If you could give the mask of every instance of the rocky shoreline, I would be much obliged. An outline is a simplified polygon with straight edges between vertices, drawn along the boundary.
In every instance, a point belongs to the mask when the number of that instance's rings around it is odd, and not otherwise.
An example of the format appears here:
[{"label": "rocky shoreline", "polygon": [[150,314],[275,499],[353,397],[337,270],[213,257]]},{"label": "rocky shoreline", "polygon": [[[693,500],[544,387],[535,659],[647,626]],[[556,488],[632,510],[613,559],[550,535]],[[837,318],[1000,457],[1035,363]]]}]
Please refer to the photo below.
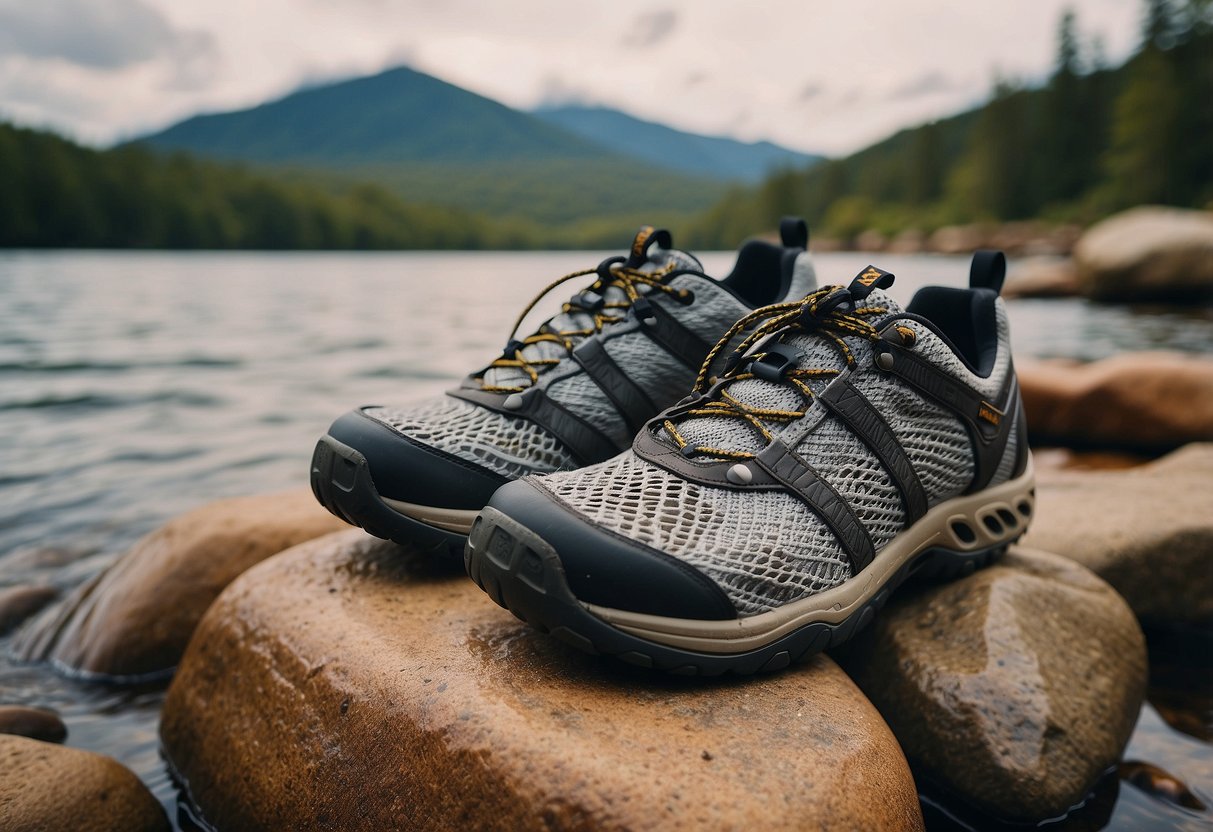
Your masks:
[{"label": "rocky shoreline", "polygon": [[1003,293],[1008,298],[1084,297],[1099,301],[1126,302],[1183,302],[1213,296],[1213,212],[1144,205],[1112,216],[1086,229],[1076,225],[1059,225],[1036,221],[972,224],[939,228],[929,233],[912,229],[890,236],[870,229],[849,240],[815,238],[813,244],[816,251],[851,250],[900,254],[962,254],[983,248],[1002,250],[1015,261]]}]

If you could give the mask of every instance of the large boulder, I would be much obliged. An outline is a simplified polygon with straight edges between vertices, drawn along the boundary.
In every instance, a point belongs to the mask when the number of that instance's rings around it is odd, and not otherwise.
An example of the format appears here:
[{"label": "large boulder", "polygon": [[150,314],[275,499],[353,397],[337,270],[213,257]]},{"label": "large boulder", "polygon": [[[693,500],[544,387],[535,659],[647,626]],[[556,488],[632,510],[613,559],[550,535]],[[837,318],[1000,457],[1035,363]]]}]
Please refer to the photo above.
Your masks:
[{"label": "large boulder", "polygon": [[1051,256],[1034,256],[1016,260],[1008,276],[1001,294],[1006,298],[1045,298],[1072,297],[1078,295],[1080,289],[1075,268],[1072,261],[1066,258]]},{"label": "large boulder", "polygon": [[1145,692],[1147,672],[1145,640],[1129,608],[1109,586],[1082,567],[1060,556],[1014,548],[1001,563],[951,583],[901,594],[843,655],[844,666],[887,720],[923,782],[929,782],[1000,819],[1035,821],[1063,814],[1082,800],[1120,755],[1131,734]]},{"label": "large boulder", "polygon": [[1080,239],[1074,250],[1074,258],[1084,294],[1092,299],[1112,301],[1183,301],[1213,297],[1213,213],[1153,206],[1144,206],[1118,214],[1092,226]]},{"label": "large boulder", "polygon": [[1107,581],[1123,596],[1141,620],[1153,623],[1213,624],[1213,444],[1194,444],[1146,465],[1119,471],[1051,471],[1038,477],[1035,517],[1024,539],[1025,544],[1056,552],[1078,561]]},{"label": "large boulder", "polygon": [[468,580],[390,544],[351,531],[303,544],[249,571],[224,592],[202,620],[167,695],[160,727],[164,749],[210,824],[222,829],[581,829],[752,828],[919,829],[922,822],[914,784],[901,751],[877,712],[833,662],[824,656],[776,676],[712,681],[677,679],[586,656],[522,624],[493,603]]},{"label": "large boulder", "polygon": [[133,773],[113,759],[88,752],[15,736],[0,735],[0,826],[7,832],[72,832],[83,829],[95,832],[168,832],[170,826],[162,807]]},{"label": "large boulder", "polygon": [[48,660],[89,675],[116,678],[137,678],[170,672],[177,663],[199,619],[219,592],[241,573],[267,557],[301,542],[346,526],[320,506],[308,491],[293,492],[231,499],[209,504],[176,518],[141,540],[100,575],[78,588],[62,604],[29,623],[14,639],[13,652],[26,661]]},{"label": "large boulder", "polygon": [[1034,444],[1042,443],[1085,448],[1097,447],[1156,452],[1170,450],[1190,442],[1213,440],[1213,361],[1211,357],[1172,352],[1143,352],[1123,354],[1085,364],[1063,360],[1024,362],[1017,370],[1029,429]]}]

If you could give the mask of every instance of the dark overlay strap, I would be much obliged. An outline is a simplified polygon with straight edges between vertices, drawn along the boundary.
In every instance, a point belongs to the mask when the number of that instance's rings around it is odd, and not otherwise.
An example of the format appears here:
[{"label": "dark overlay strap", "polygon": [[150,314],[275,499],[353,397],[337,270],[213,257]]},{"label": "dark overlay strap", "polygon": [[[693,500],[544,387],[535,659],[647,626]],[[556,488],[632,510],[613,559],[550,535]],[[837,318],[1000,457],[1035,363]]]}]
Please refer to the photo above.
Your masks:
[{"label": "dark overlay strap", "polygon": [[1013,370],[1009,369],[997,402],[989,402],[981,394],[905,348],[884,341],[878,348],[877,366],[884,371],[898,376],[920,392],[955,413],[965,425],[970,435],[975,455],[975,477],[968,493],[986,487],[1000,464],[1011,433],[1010,424],[1019,405],[1019,393]]},{"label": "dark overlay strap", "polygon": [[809,506],[836,535],[850,561],[853,575],[858,574],[873,560],[875,553],[873,544],[866,530],[845,499],[806,462],[783,443],[776,439],[755,457],[755,463]]},{"label": "dark overlay strap", "polygon": [[610,356],[599,339],[591,338],[585,340],[573,350],[572,357],[581,366],[588,376],[605,394],[628,425],[629,431],[633,434],[659,410],[640,387],[630,379]]},{"label": "dark overlay strap", "polygon": [[817,398],[873,451],[890,475],[902,497],[908,520],[911,524],[924,515],[928,508],[927,496],[912,464],[896,436],[878,410],[844,376],[833,380]]},{"label": "dark overlay strap", "polygon": [[539,425],[558,439],[583,466],[610,458],[621,449],[596,428],[545,395],[543,389],[531,388],[521,393],[505,394],[482,390],[475,386],[469,385],[447,391],[449,395],[471,402],[511,417],[524,418]]},{"label": "dark overlay strap", "polygon": [[640,331],[691,369],[698,371],[707,355],[713,345],[707,342],[685,326],[660,304],[646,297],[642,297],[632,305],[632,312],[640,323]]},{"label": "dark overlay strap", "polygon": [[750,476],[744,479],[729,477],[729,469],[742,464],[731,461],[697,462],[688,459],[675,447],[656,438],[654,431],[660,427],[659,421],[671,410],[649,422],[636,436],[632,450],[641,458],[691,481],[705,485],[742,491],[787,491],[798,498],[817,514],[838,539],[852,566],[852,574],[857,574],[874,559],[874,547],[866,530],[845,499],[806,462],[779,440],[774,440],[752,460],[741,467],[749,469]]}]

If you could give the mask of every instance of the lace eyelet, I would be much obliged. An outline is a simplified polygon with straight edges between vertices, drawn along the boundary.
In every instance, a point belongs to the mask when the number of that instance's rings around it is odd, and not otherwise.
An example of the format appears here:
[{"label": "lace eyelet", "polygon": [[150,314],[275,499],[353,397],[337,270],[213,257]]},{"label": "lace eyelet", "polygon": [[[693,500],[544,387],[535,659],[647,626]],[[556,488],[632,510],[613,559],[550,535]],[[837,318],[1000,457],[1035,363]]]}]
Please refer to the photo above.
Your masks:
[{"label": "lace eyelet", "polygon": [[688,306],[694,303],[696,299],[695,293],[691,290],[687,289],[681,289],[676,296],[677,300],[684,306]]}]

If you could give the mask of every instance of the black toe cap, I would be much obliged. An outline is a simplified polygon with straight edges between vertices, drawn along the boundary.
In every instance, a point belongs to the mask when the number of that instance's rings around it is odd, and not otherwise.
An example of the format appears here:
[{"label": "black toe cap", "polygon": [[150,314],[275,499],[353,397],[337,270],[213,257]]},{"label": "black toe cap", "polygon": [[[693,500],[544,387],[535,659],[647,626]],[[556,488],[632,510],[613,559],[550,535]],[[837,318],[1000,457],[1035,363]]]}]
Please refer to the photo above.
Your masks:
[{"label": "black toe cap", "polygon": [[736,619],[737,612],[721,588],[696,568],[672,556],[593,524],[537,486],[523,480],[506,484],[494,494],[488,504],[525,526],[553,547],[560,559],[568,586],[580,601],[604,607],[660,616],[704,620]]},{"label": "black toe cap", "polygon": [[498,488],[509,480],[505,477],[475,464],[408,438],[368,415],[360,409],[347,413],[334,422],[328,432],[332,438],[358,451],[366,458],[372,480],[380,496],[411,503],[454,509],[481,509]]}]

